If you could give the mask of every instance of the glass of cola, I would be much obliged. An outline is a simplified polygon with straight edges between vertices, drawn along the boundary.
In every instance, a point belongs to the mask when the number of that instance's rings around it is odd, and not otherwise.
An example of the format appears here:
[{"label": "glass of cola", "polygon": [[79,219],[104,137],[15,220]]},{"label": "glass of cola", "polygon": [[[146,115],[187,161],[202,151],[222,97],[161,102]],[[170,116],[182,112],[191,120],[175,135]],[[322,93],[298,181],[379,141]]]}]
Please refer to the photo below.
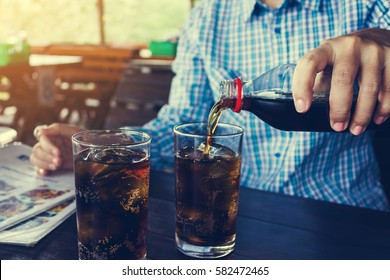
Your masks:
[{"label": "glass of cola", "polygon": [[[243,129],[235,125],[219,123],[212,136],[207,134],[207,123],[189,123],[179,125],[174,128],[175,144],[175,185],[176,207],[176,228],[175,235],[177,249],[186,255],[199,258],[219,258],[227,255],[234,250],[236,233],[236,225],[238,206],[241,163],[241,153]],[[205,148],[209,143],[209,148]]]},{"label": "glass of cola", "polygon": [[78,251],[79,259],[145,259],[147,252],[146,241],[148,200],[150,169],[150,136],[143,132],[128,130],[85,130],[72,136],[74,162],[77,224],[78,234]]}]

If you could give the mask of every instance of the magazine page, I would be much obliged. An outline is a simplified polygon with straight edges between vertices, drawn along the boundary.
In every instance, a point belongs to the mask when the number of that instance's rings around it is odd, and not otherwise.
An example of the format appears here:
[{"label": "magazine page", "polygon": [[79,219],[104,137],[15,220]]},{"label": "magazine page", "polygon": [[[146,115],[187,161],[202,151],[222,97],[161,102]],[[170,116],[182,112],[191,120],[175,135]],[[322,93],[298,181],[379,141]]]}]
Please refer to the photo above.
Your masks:
[{"label": "magazine page", "polygon": [[71,199],[54,207],[33,217],[15,225],[4,230],[0,232],[0,243],[19,245],[29,246],[33,246],[40,240],[71,215],[75,212],[75,199]]},{"label": "magazine page", "polygon": [[56,173],[49,176],[39,176],[30,162],[29,157],[33,148],[23,144],[17,143],[0,148],[0,231],[49,209],[56,205],[74,197],[74,176],[72,172]]}]

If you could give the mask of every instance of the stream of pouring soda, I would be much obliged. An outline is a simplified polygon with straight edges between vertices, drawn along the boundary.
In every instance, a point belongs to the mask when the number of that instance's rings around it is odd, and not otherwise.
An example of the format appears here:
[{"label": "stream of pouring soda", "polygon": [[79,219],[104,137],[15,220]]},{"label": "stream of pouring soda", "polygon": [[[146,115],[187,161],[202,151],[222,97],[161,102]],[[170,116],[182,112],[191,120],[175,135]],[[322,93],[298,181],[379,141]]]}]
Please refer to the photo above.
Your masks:
[{"label": "stream of pouring soda", "polygon": [[211,109],[208,117],[207,130],[207,136],[205,146],[203,153],[203,154],[208,156],[210,151],[211,143],[213,134],[214,134],[223,110],[227,108],[223,106],[223,101],[221,100],[217,102],[216,102],[212,108]]}]

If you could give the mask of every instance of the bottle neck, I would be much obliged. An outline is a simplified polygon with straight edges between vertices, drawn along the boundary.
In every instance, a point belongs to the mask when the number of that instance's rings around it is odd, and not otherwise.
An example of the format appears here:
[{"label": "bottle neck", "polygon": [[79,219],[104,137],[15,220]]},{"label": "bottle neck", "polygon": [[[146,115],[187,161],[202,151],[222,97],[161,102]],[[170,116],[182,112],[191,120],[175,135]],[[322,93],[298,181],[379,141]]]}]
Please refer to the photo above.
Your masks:
[{"label": "bottle neck", "polygon": [[244,94],[243,93],[243,86],[244,82],[243,82],[242,78],[234,78],[236,79],[222,81],[220,85],[220,91],[222,104],[231,109],[233,112],[238,113],[241,111],[242,107]]},{"label": "bottle neck", "polygon": [[[221,100],[224,101],[225,107],[229,108],[233,111],[238,113],[242,110],[244,99],[251,96],[255,98],[266,100],[276,100],[280,101],[289,100],[293,100],[293,95],[291,90],[281,87],[261,88],[261,84],[255,81],[251,80],[244,80],[241,78],[237,78],[230,80],[225,80],[221,82],[220,87]],[[324,91],[319,90],[314,92],[312,97],[314,102],[329,102],[329,90],[322,90]],[[354,100],[356,99],[357,95],[354,95]]]}]

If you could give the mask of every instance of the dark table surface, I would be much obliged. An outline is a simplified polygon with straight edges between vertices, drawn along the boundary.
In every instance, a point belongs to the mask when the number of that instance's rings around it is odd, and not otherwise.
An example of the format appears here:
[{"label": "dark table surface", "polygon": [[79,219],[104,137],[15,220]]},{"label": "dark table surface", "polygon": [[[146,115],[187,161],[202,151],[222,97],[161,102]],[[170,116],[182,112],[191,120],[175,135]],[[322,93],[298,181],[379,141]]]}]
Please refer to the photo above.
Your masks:
[{"label": "dark table surface", "polygon": [[[281,259],[285,260],[292,259],[306,260],[311,259],[390,259],[390,214],[382,212],[313,200],[300,198],[245,188],[241,188],[240,195],[239,213],[235,251],[224,259],[263,259],[274,260]],[[174,175],[165,173],[152,172],[151,177],[148,224],[148,259],[191,259],[175,250],[174,231]],[[77,242],[76,219],[74,214],[62,224],[32,248],[10,245],[0,245],[0,259],[57,259],[61,260],[72,259],[77,259]]]}]

